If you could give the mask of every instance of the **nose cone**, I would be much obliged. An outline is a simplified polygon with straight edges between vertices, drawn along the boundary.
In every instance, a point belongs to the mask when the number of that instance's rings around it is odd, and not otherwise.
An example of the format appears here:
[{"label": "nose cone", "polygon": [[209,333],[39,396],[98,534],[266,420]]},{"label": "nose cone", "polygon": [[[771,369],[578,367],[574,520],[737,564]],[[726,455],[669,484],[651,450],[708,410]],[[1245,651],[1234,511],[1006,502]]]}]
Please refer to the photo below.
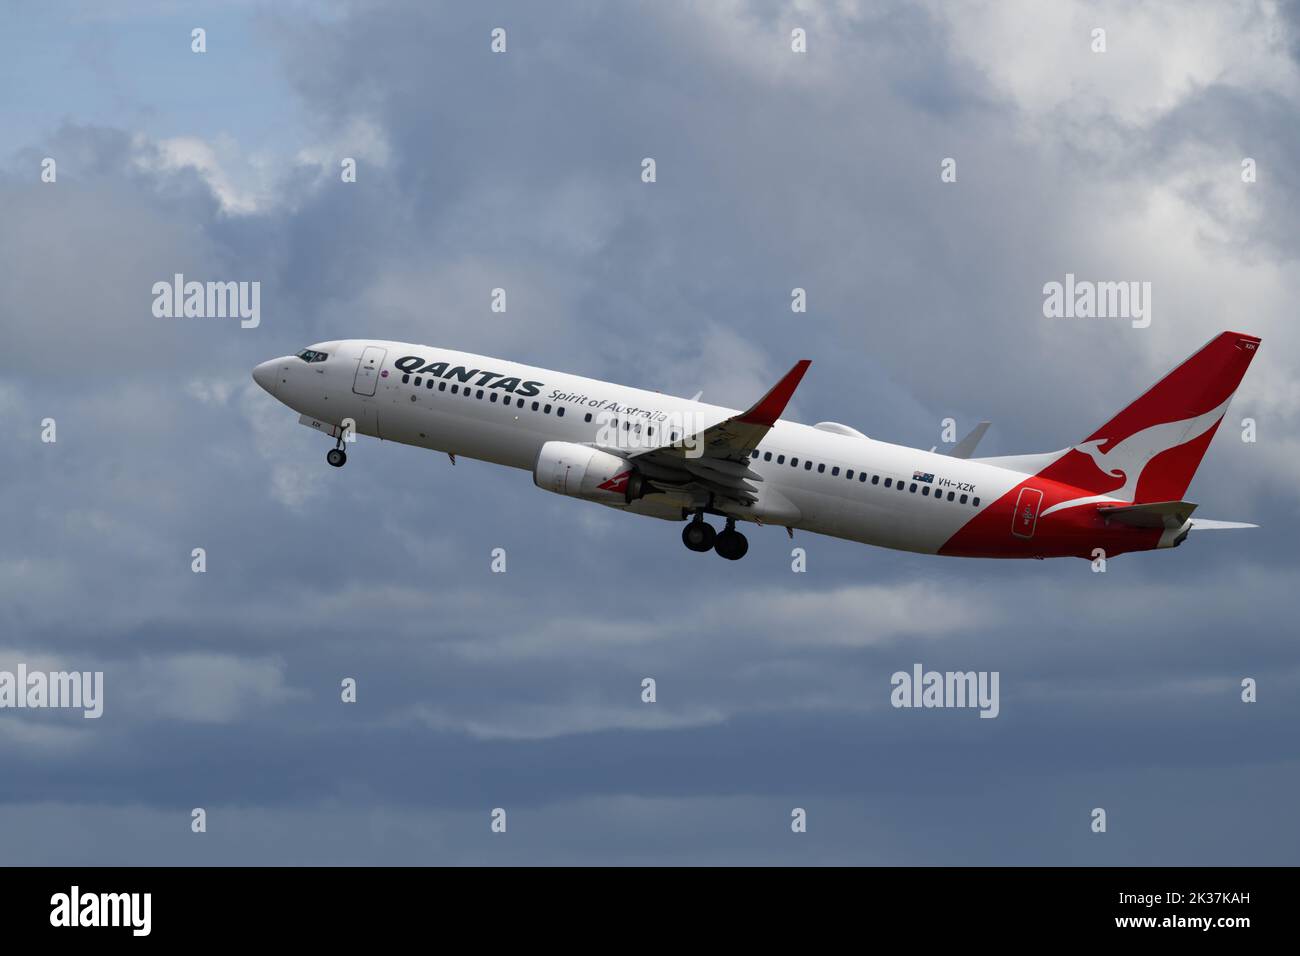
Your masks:
[{"label": "nose cone", "polygon": [[279,360],[270,360],[257,365],[252,372],[252,377],[259,386],[274,396],[279,380],[278,370]]}]

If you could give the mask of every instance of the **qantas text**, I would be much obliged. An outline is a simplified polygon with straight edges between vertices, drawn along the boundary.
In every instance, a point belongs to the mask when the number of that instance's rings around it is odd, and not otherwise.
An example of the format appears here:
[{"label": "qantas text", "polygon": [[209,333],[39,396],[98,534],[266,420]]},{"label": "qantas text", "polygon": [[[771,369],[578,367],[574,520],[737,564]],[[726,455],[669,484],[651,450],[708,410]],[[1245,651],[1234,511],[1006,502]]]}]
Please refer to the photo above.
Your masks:
[{"label": "qantas text", "polygon": [[[463,366],[452,366],[447,362],[436,362],[426,363],[424,358],[412,355],[403,357],[394,361],[394,366],[405,373],[427,375],[467,383],[472,382],[478,386],[493,389],[499,388],[521,396],[538,396],[545,383],[534,381],[522,381],[517,377],[507,377],[495,372],[477,369],[468,369]],[[493,379],[500,380],[487,384]]]}]

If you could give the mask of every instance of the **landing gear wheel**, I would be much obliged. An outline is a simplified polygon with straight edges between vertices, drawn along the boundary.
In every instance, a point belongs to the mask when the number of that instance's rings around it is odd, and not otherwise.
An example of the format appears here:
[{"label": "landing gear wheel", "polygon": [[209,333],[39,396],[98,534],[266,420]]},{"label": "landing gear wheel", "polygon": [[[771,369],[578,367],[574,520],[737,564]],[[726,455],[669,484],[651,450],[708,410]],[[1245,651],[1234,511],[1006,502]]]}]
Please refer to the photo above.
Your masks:
[{"label": "landing gear wheel", "polygon": [[341,467],[346,463],[347,457],[345,452],[342,449],[336,448],[330,450],[327,454],[326,459],[329,465],[336,467]]},{"label": "landing gear wheel", "polygon": [[698,517],[685,526],[682,533],[682,539],[687,548],[696,552],[706,552],[713,548],[717,536],[713,527]]},{"label": "landing gear wheel", "polygon": [[714,549],[719,556],[729,560],[738,560],[745,556],[749,547],[746,536],[730,527],[717,535],[714,544]]}]

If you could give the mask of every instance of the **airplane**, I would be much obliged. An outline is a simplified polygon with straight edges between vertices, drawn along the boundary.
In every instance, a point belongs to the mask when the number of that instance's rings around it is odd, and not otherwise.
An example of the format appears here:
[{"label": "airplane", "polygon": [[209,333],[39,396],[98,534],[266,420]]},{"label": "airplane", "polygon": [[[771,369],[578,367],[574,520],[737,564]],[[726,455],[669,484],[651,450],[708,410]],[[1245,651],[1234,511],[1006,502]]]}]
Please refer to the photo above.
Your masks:
[{"label": "airplane", "polygon": [[[644,516],[685,523],[681,537],[687,549],[738,561],[749,549],[738,522],[800,530],[903,551],[950,556],[993,558],[1104,557],[1179,546],[1191,531],[1257,527],[1247,523],[1200,519],[1183,496],[1262,339],[1225,330],[1078,444],[1043,454],[980,458],[970,457],[987,424],[983,422],[949,454],[885,443],[837,422],[803,425],[780,418],[811,362],[802,359],[749,409],[738,410],[474,354],[400,342],[349,339],[322,343],[257,365],[251,375],[272,397],[300,414],[300,422],[337,440],[326,461],[341,468],[356,433],[438,451],[529,471],[538,488]],[[720,532],[705,516],[723,520]]]}]

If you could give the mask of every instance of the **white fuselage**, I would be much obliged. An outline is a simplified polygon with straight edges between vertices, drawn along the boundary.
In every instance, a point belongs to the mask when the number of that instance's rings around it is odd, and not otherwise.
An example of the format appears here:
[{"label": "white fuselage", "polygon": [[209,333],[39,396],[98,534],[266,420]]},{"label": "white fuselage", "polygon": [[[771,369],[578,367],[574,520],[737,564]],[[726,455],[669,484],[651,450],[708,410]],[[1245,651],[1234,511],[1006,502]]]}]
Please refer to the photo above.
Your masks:
[{"label": "white fuselage", "polygon": [[[312,363],[292,356],[263,364],[258,379],[275,397],[326,431],[351,419],[360,434],[531,471],[545,442],[560,441],[599,447],[626,454],[640,427],[639,449],[693,434],[736,414],[734,409],[478,355],[391,341],[345,340],[312,346],[329,357]],[[751,508],[725,512],[741,519],[790,527],[895,549],[934,553],[979,512],[1025,479],[1025,473],[974,460],[965,460],[781,419],[762,440],[748,466],[761,477],[758,502]],[[685,501],[666,508],[635,501],[624,510],[681,520]],[[423,361],[402,363],[409,368],[446,362],[444,374],[412,374],[393,364],[413,355]],[[914,480],[917,473],[932,475],[930,482]]]}]

